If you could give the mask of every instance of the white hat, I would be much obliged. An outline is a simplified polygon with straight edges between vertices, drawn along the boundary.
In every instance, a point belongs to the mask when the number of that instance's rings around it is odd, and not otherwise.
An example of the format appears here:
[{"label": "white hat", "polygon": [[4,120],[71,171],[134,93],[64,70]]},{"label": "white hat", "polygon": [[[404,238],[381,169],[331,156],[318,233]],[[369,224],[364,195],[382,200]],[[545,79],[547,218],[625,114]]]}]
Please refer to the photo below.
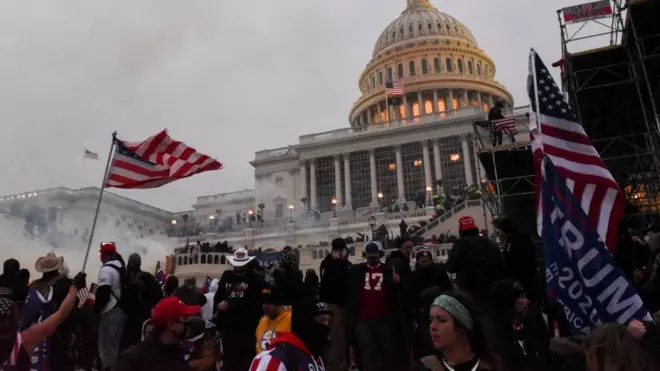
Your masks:
[{"label": "white hat", "polygon": [[246,265],[256,257],[252,256],[249,256],[247,251],[244,247],[240,247],[235,249],[232,256],[227,258],[230,264],[235,267],[241,267]]}]

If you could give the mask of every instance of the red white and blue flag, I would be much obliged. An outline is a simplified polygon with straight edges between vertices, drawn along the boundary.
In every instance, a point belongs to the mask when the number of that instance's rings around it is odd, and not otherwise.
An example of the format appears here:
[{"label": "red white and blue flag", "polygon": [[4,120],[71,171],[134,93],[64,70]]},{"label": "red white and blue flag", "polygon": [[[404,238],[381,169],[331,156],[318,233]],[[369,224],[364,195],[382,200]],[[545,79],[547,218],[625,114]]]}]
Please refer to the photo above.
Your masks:
[{"label": "red white and blue flag", "polygon": [[591,221],[568,186],[566,180],[552,163],[549,156],[545,156],[542,162],[543,224],[543,237],[546,285],[549,299],[561,305],[573,335],[588,333],[591,327],[604,323],[614,323],[627,324],[632,320],[651,320],[651,316],[633,286],[622,271],[615,263]]},{"label": "red white and blue flag", "polygon": [[216,160],[204,154],[199,153],[193,148],[182,142],[174,140],[164,130],[140,142],[128,142],[114,138],[115,149],[110,168],[107,176],[106,187],[127,188],[155,188],[179,179],[185,178],[202,172],[222,169],[222,164]]},{"label": "red white and blue flag", "polygon": [[530,54],[528,84],[528,90],[531,108],[530,117],[530,138],[533,152],[536,174],[536,187],[537,227],[539,236],[543,236],[543,219],[541,162],[544,156],[548,157],[561,175],[565,178],[568,187],[581,206],[611,253],[616,248],[618,225],[622,218],[625,205],[625,197],[570,107],[548,70],[534,50]]}]

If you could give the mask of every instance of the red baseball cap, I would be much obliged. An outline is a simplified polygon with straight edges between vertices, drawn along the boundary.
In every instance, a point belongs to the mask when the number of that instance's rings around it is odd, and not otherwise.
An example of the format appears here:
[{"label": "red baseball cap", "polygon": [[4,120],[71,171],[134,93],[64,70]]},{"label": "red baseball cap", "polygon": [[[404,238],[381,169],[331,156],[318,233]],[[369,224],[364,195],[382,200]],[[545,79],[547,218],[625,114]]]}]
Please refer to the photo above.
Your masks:
[{"label": "red baseball cap", "polygon": [[189,306],[184,304],[181,300],[174,296],[170,296],[161,300],[154,308],[151,316],[154,323],[158,323],[162,324],[184,317],[196,315],[200,313],[200,306]]},{"label": "red baseball cap", "polygon": [[459,231],[464,231],[472,229],[478,229],[473,218],[469,216],[464,216],[460,218],[459,219]]},{"label": "red baseball cap", "polygon": [[116,246],[114,242],[102,242],[100,246],[99,252],[101,253],[108,254],[116,254],[117,251]]}]

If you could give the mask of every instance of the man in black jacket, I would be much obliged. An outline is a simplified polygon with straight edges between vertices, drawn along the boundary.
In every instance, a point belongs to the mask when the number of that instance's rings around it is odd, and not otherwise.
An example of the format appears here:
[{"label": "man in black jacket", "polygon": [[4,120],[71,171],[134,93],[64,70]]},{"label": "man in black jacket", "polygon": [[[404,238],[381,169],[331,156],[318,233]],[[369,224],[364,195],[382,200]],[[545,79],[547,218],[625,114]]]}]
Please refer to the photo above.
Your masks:
[{"label": "man in black jacket", "polygon": [[496,281],[506,276],[502,255],[497,246],[487,237],[481,236],[473,218],[469,216],[459,218],[459,238],[453,245],[450,251],[446,265],[448,272],[459,288],[470,293],[478,299],[486,300],[492,284]]},{"label": "man in black jacket", "polygon": [[349,273],[351,263],[342,255],[347,251],[346,244],[343,238],[336,238],[331,242],[332,254],[325,258],[323,262],[323,268],[321,272],[321,286],[319,295],[321,300],[329,305],[333,317],[330,328],[330,336],[332,340],[330,345],[327,368],[328,371],[348,371],[348,361],[347,357],[348,347],[346,339],[345,307]]},{"label": "man in black jacket", "polygon": [[214,307],[219,318],[218,329],[222,333],[223,356],[223,363],[222,370],[232,371],[239,370],[248,370],[256,351],[256,339],[255,334],[258,323],[263,313],[261,298],[261,292],[265,284],[264,277],[250,268],[250,262],[255,258],[248,255],[247,249],[241,247],[235,250],[233,256],[228,258],[229,263],[234,267],[233,271],[225,271],[220,280],[217,291],[214,297]]},{"label": "man in black jacket", "polygon": [[497,101],[489,111],[488,115],[488,119],[490,123],[492,139],[493,146],[498,146],[502,145],[502,138],[503,140],[502,130],[496,132],[492,122],[497,120],[504,119],[504,116],[502,112],[503,105],[501,101]]}]

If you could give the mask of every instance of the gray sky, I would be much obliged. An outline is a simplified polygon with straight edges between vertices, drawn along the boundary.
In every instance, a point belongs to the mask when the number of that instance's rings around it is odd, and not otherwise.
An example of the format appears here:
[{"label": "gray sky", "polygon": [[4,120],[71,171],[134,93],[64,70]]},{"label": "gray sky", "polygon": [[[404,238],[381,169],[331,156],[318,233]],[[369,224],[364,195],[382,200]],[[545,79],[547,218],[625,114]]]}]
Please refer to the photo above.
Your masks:
[{"label": "gray sky", "polygon": [[[226,169],[203,174],[151,190],[117,192],[123,195],[173,211],[189,208],[197,196],[254,187],[253,169],[249,164],[255,151],[297,143],[298,136],[348,126],[347,114],[358,94],[357,77],[371,57],[373,46],[381,31],[404,9],[406,0],[352,0],[308,1],[298,0],[206,1],[154,0],[102,2],[83,0],[40,2],[9,0],[0,2],[0,116],[3,132],[0,138],[1,195],[59,186],[75,187],[99,186],[113,130],[117,130],[121,139],[140,140],[166,127],[172,137],[220,160]],[[452,15],[471,29],[481,47],[493,58],[497,66],[496,78],[513,93],[517,105],[526,105],[525,88],[529,47],[535,47],[547,65],[560,58],[560,43],[556,9],[580,2],[576,0],[465,0],[459,1],[431,0],[439,10]],[[102,156],[100,161],[82,160],[84,146]],[[584,42],[579,48],[605,45],[603,39]]]}]

